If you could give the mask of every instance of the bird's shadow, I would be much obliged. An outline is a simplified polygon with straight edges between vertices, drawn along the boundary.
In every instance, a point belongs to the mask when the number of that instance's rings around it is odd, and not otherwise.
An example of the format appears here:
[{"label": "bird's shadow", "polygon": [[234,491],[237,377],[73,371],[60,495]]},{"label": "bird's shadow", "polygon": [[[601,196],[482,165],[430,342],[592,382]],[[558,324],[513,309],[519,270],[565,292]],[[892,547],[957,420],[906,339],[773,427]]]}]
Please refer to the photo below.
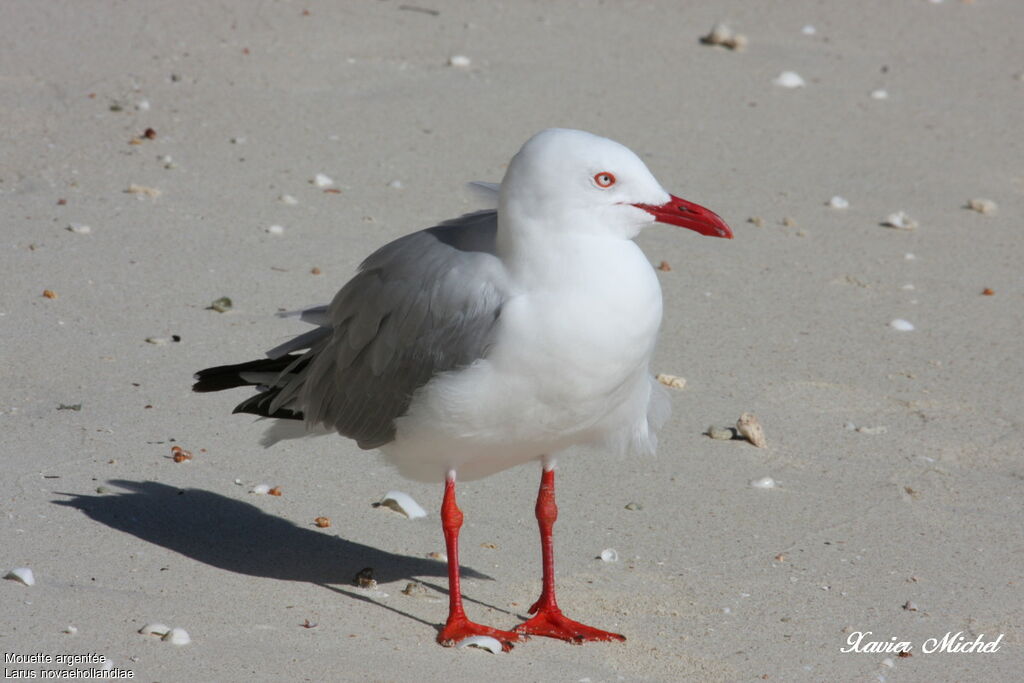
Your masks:
[{"label": "bird's shadow", "polygon": [[[247,575],[320,584],[352,584],[354,576],[366,567],[373,567],[375,580],[383,583],[422,576],[447,576],[446,564],[433,559],[409,557],[348,540],[325,530],[307,529],[268,513],[253,505],[202,489],[183,489],[156,482],[115,480],[108,483],[127,491],[96,495],[66,494],[71,500],[55,500],[55,504],[76,508],[100,523],[212,566]],[[469,568],[461,568],[464,576],[482,579],[492,578]]]}]

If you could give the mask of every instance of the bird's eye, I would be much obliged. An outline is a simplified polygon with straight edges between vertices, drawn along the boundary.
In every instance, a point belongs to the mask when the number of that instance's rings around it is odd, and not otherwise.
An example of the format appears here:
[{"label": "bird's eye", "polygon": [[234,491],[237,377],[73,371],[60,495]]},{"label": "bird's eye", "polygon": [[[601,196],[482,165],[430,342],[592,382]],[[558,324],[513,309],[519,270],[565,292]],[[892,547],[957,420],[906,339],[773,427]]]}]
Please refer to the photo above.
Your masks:
[{"label": "bird's eye", "polygon": [[608,188],[615,184],[616,180],[615,176],[609,172],[601,172],[594,175],[593,179],[599,188]]}]

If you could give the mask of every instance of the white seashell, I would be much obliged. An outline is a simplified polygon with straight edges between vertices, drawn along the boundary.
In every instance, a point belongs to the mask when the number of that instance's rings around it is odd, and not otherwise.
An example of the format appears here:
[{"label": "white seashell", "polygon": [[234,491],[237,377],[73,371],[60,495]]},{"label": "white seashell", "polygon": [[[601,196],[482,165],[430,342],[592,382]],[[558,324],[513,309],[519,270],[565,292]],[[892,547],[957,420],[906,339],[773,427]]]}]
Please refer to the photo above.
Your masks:
[{"label": "white seashell", "polygon": [[176,166],[171,156],[169,155],[162,155],[157,157],[157,160],[163,164],[164,168],[169,170],[175,168]]},{"label": "white seashell", "polygon": [[805,35],[816,35],[816,28],[812,25],[808,24],[803,27],[800,31]]},{"label": "white seashell", "polygon": [[149,111],[151,107],[150,103],[147,99],[143,99],[136,103],[135,108],[139,111]]},{"label": "white seashell", "polygon": [[616,562],[619,560],[619,556],[616,550],[612,548],[609,548],[602,550],[599,556],[602,561],[607,562]]},{"label": "white seashell", "polygon": [[67,229],[72,232],[78,234],[91,234],[91,227],[85,224],[73,222],[69,224]]},{"label": "white seashell", "polygon": [[253,487],[250,492],[251,493],[259,495],[264,495],[268,494],[271,489],[271,486],[267,484],[260,484]]},{"label": "white seashell", "polygon": [[105,656],[102,656],[102,660],[101,669],[103,671],[111,671],[114,667],[113,660]]},{"label": "white seashell", "polygon": [[870,94],[870,98],[878,100],[883,100],[888,99],[889,96],[887,91],[883,89],[875,89]]},{"label": "white seashell", "polygon": [[456,646],[459,650],[468,647],[473,647],[486,650],[495,654],[502,652],[502,645],[500,641],[490,636],[477,635],[468,637],[458,642]]},{"label": "white seashell", "polygon": [[448,63],[449,66],[461,68],[468,68],[471,64],[471,60],[468,56],[462,55],[454,55],[449,58]]},{"label": "white seashell", "polygon": [[314,177],[310,182],[319,188],[326,188],[334,185],[334,180],[325,174],[321,173],[317,173]]},{"label": "white seashell", "polygon": [[282,235],[284,232],[284,227],[280,225],[270,225],[266,230],[266,232],[273,235]]},{"label": "white seashell", "polygon": [[148,623],[139,629],[138,633],[144,635],[153,635],[161,637],[161,638],[167,635],[171,630],[170,626],[160,623]]},{"label": "white seashell", "polygon": [[686,387],[686,379],[678,376],[663,373],[656,376],[656,379],[662,384],[671,388],[682,389]]},{"label": "white seashell", "polygon": [[743,413],[738,420],[736,429],[740,434],[756,447],[762,448],[767,447],[763,428],[756,416],[751,413]]},{"label": "white seashell", "polygon": [[849,201],[841,196],[836,195],[829,200],[827,204],[830,208],[837,209],[845,209],[849,208]]},{"label": "white seashell", "polygon": [[993,215],[997,212],[998,208],[997,204],[993,200],[981,198],[968,200],[967,207],[968,208],[984,215]]},{"label": "white seashell", "polygon": [[21,567],[10,570],[3,578],[20,582],[27,586],[35,586],[35,580],[33,571],[27,567]]},{"label": "white seashell", "polygon": [[156,345],[165,345],[171,342],[171,339],[166,337],[148,337],[144,340],[148,343]]},{"label": "white seashell", "polygon": [[399,491],[388,491],[379,503],[379,505],[387,507],[406,516],[410,519],[416,519],[426,517],[427,515],[426,511],[407,494]]},{"label": "white seashell", "polygon": [[771,489],[776,487],[776,483],[774,479],[766,476],[760,479],[751,481],[750,486],[754,488],[765,489]]},{"label": "white seashell", "polygon": [[191,641],[189,634],[183,628],[175,627],[163,636],[162,640],[167,641],[175,645],[182,646],[189,644]]},{"label": "white seashell", "polygon": [[403,189],[404,185],[401,180],[396,179],[388,182],[388,187],[394,189]]},{"label": "white seashell", "polygon": [[916,255],[908,252],[904,254],[904,259],[908,261],[916,260]]},{"label": "white seashell", "polygon": [[889,325],[894,329],[900,331],[913,331],[915,328],[913,324],[908,321],[904,319],[893,319]]},{"label": "white seashell", "polygon": [[78,628],[73,625],[67,625],[63,632],[70,635],[76,635],[78,632]]},{"label": "white seashell", "polygon": [[298,204],[298,200],[293,196],[289,194],[282,194],[279,199],[283,204],[290,205],[294,205]]},{"label": "white seashell", "polygon": [[899,211],[888,215],[883,222],[883,226],[906,230],[912,230],[917,228],[919,224],[904,211]]},{"label": "white seashell", "polygon": [[773,80],[773,83],[782,87],[789,88],[796,88],[803,87],[807,84],[800,75],[792,71],[783,71],[777,78]]}]

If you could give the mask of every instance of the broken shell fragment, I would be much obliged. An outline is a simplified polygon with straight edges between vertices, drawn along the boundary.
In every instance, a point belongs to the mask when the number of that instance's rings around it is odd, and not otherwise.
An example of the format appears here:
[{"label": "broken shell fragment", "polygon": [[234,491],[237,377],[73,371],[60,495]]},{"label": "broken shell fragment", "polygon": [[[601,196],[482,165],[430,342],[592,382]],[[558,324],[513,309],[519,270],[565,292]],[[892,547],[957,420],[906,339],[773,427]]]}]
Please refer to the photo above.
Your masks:
[{"label": "broken shell fragment", "polygon": [[619,556],[616,550],[612,548],[607,548],[600,552],[599,558],[605,562],[616,562],[619,560]]},{"label": "broken shell fragment", "polygon": [[736,33],[724,23],[717,23],[708,34],[700,38],[700,42],[705,45],[720,46],[736,51],[741,51],[746,47],[748,40],[746,36],[742,34]]},{"label": "broken shell fragment", "polygon": [[407,494],[399,491],[390,491],[374,506],[382,506],[387,507],[406,516],[407,518],[412,519],[422,518],[427,516],[426,511]]},{"label": "broken shell fragment", "polygon": [[81,223],[71,222],[67,228],[67,230],[77,234],[87,234],[91,233],[91,226]]},{"label": "broken shell fragment", "polygon": [[890,327],[898,331],[912,331],[915,329],[912,323],[904,319],[895,319],[890,322]]},{"label": "broken shell fragment", "polygon": [[682,389],[686,387],[686,379],[678,376],[663,373],[657,375],[656,378],[660,383],[671,388]]},{"label": "broken shell fragment", "polygon": [[334,184],[334,180],[325,174],[321,173],[317,173],[314,177],[310,182],[319,188],[326,188],[330,187]]},{"label": "broken shell fragment", "polygon": [[318,528],[327,528],[331,526],[331,520],[327,517],[321,516],[315,518],[314,523]]},{"label": "broken shell fragment", "polygon": [[162,191],[156,188],[142,185],[134,184],[129,184],[129,185],[125,191],[127,193],[134,194],[140,197],[147,197],[153,199],[157,198],[162,195]]},{"label": "broken shell fragment", "polygon": [[147,635],[153,635],[163,637],[170,633],[171,629],[169,626],[161,623],[148,623],[138,630],[138,634]]},{"label": "broken shell fragment", "polygon": [[998,208],[997,204],[993,200],[981,198],[968,200],[967,207],[968,208],[981,214],[990,216],[996,214]]},{"label": "broken shell fragment", "polygon": [[217,312],[222,313],[229,311],[233,306],[232,300],[228,297],[224,296],[212,301],[209,308]]},{"label": "broken shell fragment", "polygon": [[33,570],[27,567],[20,567],[10,570],[4,577],[4,579],[17,581],[27,586],[35,586],[35,580]]},{"label": "broken shell fragment", "polygon": [[845,209],[849,208],[849,201],[841,196],[836,195],[831,198],[827,203],[830,208],[837,209]]},{"label": "broken shell fragment", "polygon": [[784,71],[772,81],[776,85],[786,88],[792,89],[806,86],[805,80],[798,74],[792,71]]},{"label": "broken shell fragment", "polygon": [[457,649],[462,649],[468,647],[473,647],[485,650],[495,654],[502,652],[502,645],[500,641],[490,636],[477,635],[468,637],[460,641],[456,645]]},{"label": "broken shell fragment", "polygon": [[162,637],[162,640],[169,642],[175,645],[182,646],[189,644],[191,642],[191,638],[185,629],[178,627],[173,628]]},{"label": "broken shell fragment", "polygon": [[405,595],[412,597],[426,597],[428,593],[427,589],[423,584],[416,582],[408,582],[405,588],[401,592]]},{"label": "broken shell fragment", "polygon": [[270,492],[271,488],[268,484],[260,484],[253,487],[250,492],[251,493],[259,495],[266,495]]},{"label": "broken shell fragment", "polygon": [[765,489],[771,489],[776,487],[776,481],[770,477],[763,477],[763,478],[751,481],[750,486],[754,488]]},{"label": "broken shell fragment", "polygon": [[767,446],[764,434],[763,428],[756,416],[751,413],[743,413],[737,421],[737,432],[756,447],[763,448]]},{"label": "broken shell fragment", "polygon": [[888,215],[882,223],[883,226],[897,229],[908,230],[914,230],[919,226],[918,222],[912,218],[904,211],[899,211]]},{"label": "broken shell fragment", "polygon": [[377,588],[377,582],[374,577],[374,569],[371,567],[366,567],[357,573],[353,579],[353,583],[360,588],[372,590]]}]

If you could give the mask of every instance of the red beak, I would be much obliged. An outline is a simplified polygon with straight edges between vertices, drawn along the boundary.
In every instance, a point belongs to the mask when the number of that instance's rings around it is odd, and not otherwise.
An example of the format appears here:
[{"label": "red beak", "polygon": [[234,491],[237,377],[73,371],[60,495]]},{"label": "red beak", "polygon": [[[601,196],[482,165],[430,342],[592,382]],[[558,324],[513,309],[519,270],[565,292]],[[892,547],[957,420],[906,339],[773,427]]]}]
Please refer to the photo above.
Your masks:
[{"label": "red beak", "polygon": [[713,212],[699,205],[670,194],[670,200],[663,205],[633,204],[638,208],[642,209],[653,215],[658,222],[679,226],[693,230],[703,235],[733,239],[733,233],[723,219]]}]

